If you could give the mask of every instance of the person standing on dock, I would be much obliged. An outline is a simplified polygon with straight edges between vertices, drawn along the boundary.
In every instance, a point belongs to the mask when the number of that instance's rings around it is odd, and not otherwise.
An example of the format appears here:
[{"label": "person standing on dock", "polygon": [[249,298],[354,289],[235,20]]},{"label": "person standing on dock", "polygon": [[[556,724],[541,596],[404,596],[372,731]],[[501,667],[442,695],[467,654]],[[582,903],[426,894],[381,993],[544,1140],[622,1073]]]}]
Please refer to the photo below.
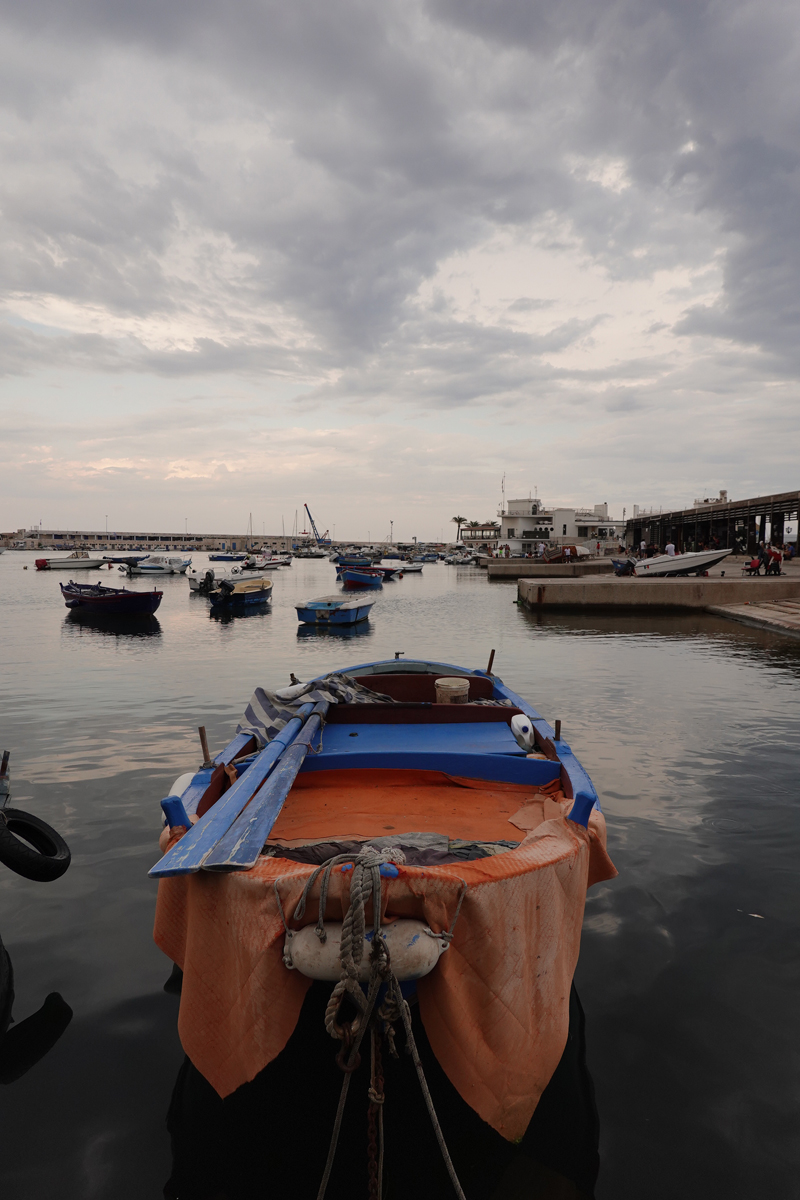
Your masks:
[{"label": "person standing on dock", "polygon": [[667,544],[665,548],[665,553],[669,556],[675,556],[676,550],[674,543],[670,540]]}]

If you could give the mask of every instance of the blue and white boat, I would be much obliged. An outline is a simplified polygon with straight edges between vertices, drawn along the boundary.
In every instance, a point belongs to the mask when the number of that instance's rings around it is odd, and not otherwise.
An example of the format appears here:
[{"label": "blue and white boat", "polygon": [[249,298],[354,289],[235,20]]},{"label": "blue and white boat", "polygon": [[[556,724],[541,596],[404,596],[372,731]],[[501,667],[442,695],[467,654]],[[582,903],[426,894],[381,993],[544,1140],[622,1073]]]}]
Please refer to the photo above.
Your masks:
[{"label": "blue and white boat", "polygon": [[191,565],[192,560],[179,555],[159,554],[150,554],[138,562],[119,567],[119,570],[130,575],[168,574],[184,574]]},{"label": "blue and white boat", "polygon": [[295,606],[300,623],[320,625],[350,625],[365,620],[375,602],[373,599],[349,599],[341,595],[333,595],[304,601]]},{"label": "blue and white boat", "polygon": [[[425,1078],[415,1039],[423,1036],[465,1109],[440,1127],[435,1111],[444,1099],[443,1083],[432,1077],[425,1101],[438,1138],[448,1137],[451,1155],[442,1150],[451,1180],[472,1169],[475,1137],[440,1132],[473,1120],[467,1105],[511,1147],[521,1143],[543,1091],[562,1058],[570,1031],[570,986],[577,961],[587,888],[617,874],[605,850],[605,827],[594,786],[559,731],[491,672],[436,662],[394,659],[353,666],[281,689],[257,688],[229,745],[197,771],[180,776],[162,805],[168,823],[161,836],[162,858],[149,873],[160,880],[154,940],[183,971],[180,1040],[194,1067],[221,1097],[262,1073],[264,1094],[278,1096],[281,1069],[302,1080],[304,1095],[329,1086],[335,1053],[348,1085],[327,1091],[333,1135],[292,1160],[305,1195],[315,1195],[323,1169],[330,1175],[342,1118],[360,1131],[366,1106],[372,1124],[383,1099],[384,1076],[374,1065],[396,1054],[392,1024],[407,1048],[392,1071]],[[319,1034],[311,1049],[300,1009],[313,987]],[[386,1169],[391,1193],[403,1167],[375,1155],[373,1175]],[[408,1117],[398,1102],[383,1117],[402,1138]],[[323,1013],[332,1042],[328,1061],[315,1066],[316,1047],[324,1044]],[[344,1112],[350,1079],[364,1102]],[[399,1095],[399,1074],[386,1072],[391,1096]],[[347,1159],[342,1178],[351,1181],[352,1165]]]},{"label": "blue and white boat", "polygon": [[249,553],[221,552],[212,554],[208,554],[209,561],[217,561],[236,562],[243,561],[249,557]]}]

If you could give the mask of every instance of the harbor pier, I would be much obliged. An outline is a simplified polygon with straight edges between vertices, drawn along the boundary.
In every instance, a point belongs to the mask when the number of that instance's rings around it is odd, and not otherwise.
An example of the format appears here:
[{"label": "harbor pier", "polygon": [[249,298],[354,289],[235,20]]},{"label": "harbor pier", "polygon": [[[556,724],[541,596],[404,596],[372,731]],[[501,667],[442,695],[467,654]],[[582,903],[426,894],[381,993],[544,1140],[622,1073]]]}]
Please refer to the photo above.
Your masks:
[{"label": "harbor pier", "polygon": [[754,554],[760,542],[770,540],[775,544],[783,544],[785,523],[797,520],[800,509],[800,491],[785,492],[730,502],[724,490],[718,499],[697,501],[691,508],[661,512],[636,510],[626,524],[625,538],[628,549],[635,549],[643,542],[661,547],[672,541],[678,552],[698,550],[701,545],[717,544],[722,548],[736,549],[740,553]]},{"label": "harbor pier", "polygon": [[800,568],[792,564],[782,577],[755,577],[733,578],[723,576],[639,579],[635,577],[518,579],[519,601],[532,611],[577,610],[632,612],[636,610],[703,610],[752,626],[800,636]]}]

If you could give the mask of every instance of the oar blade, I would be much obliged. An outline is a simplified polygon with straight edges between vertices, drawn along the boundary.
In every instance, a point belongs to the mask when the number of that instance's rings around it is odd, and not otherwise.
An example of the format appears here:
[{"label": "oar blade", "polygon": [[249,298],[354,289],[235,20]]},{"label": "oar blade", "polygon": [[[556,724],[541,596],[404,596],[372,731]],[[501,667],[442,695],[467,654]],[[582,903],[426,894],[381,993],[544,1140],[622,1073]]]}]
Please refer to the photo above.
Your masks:
[{"label": "oar blade", "polygon": [[159,878],[196,872],[202,867],[207,857],[246,807],[255,793],[299,733],[307,716],[313,711],[313,704],[302,705],[297,714],[264,749],[236,782],[162,858],[149,872],[150,877]]}]

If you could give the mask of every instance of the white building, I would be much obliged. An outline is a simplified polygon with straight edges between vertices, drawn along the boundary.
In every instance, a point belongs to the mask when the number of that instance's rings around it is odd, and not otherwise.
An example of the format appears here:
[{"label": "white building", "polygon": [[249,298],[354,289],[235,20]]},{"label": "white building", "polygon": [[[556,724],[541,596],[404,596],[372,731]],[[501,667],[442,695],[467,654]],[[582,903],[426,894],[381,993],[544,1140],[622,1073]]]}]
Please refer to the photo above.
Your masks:
[{"label": "white building", "polygon": [[609,516],[607,503],[596,504],[592,510],[561,506],[546,508],[541,500],[528,498],[509,500],[498,513],[500,524],[496,543],[498,547],[509,546],[511,554],[535,554],[540,541],[548,545],[581,544],[594,551],[610,548],[617,549],[620,535],[624,532],[624,521]]}]

